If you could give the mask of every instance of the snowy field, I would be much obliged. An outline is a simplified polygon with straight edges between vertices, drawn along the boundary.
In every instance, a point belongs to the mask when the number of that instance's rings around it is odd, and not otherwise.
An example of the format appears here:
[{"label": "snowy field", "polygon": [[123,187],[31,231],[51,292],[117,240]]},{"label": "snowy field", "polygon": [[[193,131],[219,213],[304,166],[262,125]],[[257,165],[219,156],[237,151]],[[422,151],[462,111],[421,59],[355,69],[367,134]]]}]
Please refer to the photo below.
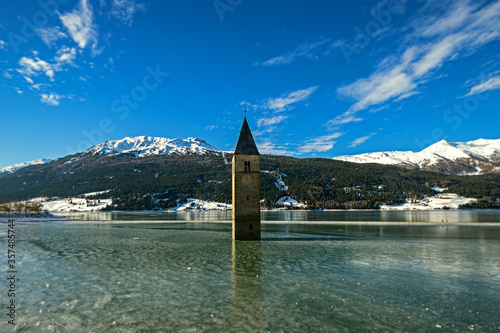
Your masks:
[{"label": "snowy field", "polygon": [[51,212],[87,212],[98,211],[103,209],[112,203],[112,199],[89,200],[84,198],[67,198],[63,199],[41,199],[42,209]]},{"label": "snowy field", "polygon": [[181,211],[197,209],[198,210],[232,210],[232,205],[230,204],[220,203],[211,201],[207,201],[196,199],[188,199],[187,202],[173,209],[174,210]]},{"label": "snowy field", "polygon": [[[54,212],[88,212],[99,211],[113,204],[111,199],[88,199],[84,196],[88,196],[105,193],[103,192],[86,193],[74,198],[38,198],[30,201],[33,202],[39,202],[43,211]],[[381,210],[423,210],[446,209],[458,209],[460,205],[471,203],[477,201],[476,199],[463,197],[453,193],[442,193],[446,188],[435,188],[439,193],[437,195],[413,202],[407,201],[405,204],[396,206],[384,205],[379,206]],[[222,203],[189,198],[186,203],[180,204],[176,207],[169,210],[173,211],[206,210],[232,210],[232,204]],[[291,208],[300,209],[306,209],[307,205],[288,196],[284,196],[275,203],[277,210],[289,209]]]},{"label": "snowy field", "polygon": [[417,201],[413,203],[407,201],[405,204],[396,206],[382,205],[380,207],[381,210],[422,210],[445,209],[458,209],[460,205],[471,203],[477,201],[476,199],[463,197],[453,193],[440,193],[440,194]]}]

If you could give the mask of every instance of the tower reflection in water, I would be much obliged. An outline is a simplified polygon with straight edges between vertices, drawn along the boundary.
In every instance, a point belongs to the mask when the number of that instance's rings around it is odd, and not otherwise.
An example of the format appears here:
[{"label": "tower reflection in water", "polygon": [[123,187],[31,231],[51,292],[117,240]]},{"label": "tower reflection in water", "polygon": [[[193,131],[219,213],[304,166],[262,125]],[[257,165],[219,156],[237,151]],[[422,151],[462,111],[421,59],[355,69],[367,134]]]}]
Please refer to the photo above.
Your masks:
[{"label": "tower reflection in water", "polygon": [[230,331],[235,332],[256,332],[260,330],[261,326],[262,309],[261,292],[261,242],[243,242],[233,241],[232,246],[232,288],[231,311],[229,321]]}]

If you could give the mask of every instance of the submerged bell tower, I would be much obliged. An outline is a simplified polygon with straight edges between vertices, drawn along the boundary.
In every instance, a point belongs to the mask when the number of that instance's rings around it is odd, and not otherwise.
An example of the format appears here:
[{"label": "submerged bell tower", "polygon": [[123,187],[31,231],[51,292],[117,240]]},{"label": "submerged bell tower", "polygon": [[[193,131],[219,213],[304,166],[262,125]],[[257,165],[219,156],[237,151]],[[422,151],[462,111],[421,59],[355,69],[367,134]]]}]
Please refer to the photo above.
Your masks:
[{"label": "submerged bell tower", "polygon": [[232,230],[233,240],[240,240],[244,241],[257,240],[261,240],[260,200],[260,155],[247,122],[245,112],[245,116],[232,160],[232,203],[233,207],[232,214]]}]

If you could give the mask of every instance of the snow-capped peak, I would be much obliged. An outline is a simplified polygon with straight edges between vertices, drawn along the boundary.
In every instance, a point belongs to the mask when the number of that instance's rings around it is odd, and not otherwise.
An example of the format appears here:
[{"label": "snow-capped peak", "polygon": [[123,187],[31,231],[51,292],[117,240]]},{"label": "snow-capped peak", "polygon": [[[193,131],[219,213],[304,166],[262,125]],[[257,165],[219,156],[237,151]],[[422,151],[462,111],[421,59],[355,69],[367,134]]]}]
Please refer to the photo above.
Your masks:
[{"label": "snow-capped peak", "polygon": [[431,170],[436,169],[435,165],[442,164],[455,164],[454,168],[455,172],[449,173],[461,173],[457,169],[457,163],[464,165],[466,169],[474,168],[463,172],[468,173],[473,173],[478,174],[490,169],[494,171],[498,169],[498,165],[500,158],[500,139],[494,140],[479,139],[474,141],[464,142],[450,142],[443,140],[435,143],[419,152],[407,151],[395,151],[368,153],[357,155],[338,156],[333,159],[344,161],[358,163],[374,163],[390,165],[400,165],[414,168]]},{"label": "snow-capped peak", "polygon": [[90,148],[84,152],[84,154],[103,155],[126,153],[133,153],[137,157],[156,155],[161,155],[176,154],[180,155],[189,154],[195,154],[204,155],[208,153],[219,153],[220,151],[203,140],[197,138],[191,137],[184,139],[172,139],[160,137],[142,136],[136,137],[126,137],[120,140],[107,141],[103,143]]},{"label": "snow-capped peak", "polygon": [[42,159],[37,159],[32,161],[15,164],[7,167],[1,168],[0,169],[0,175],[13,173],[18,170],[25,167],[32,165],[44,164],[49,162],[53,160],[49,159],[41,158]]}]

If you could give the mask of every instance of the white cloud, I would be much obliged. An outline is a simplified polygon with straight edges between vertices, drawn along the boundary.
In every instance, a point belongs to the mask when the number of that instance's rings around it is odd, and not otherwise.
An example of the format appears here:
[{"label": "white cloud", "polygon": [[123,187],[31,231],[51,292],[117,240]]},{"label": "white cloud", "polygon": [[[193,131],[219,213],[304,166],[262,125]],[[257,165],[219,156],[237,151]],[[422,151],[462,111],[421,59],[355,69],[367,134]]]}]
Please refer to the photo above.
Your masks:
[{"label": "white cloud", "polygon": [[427,53],[419,60],[412,64],[412,69],[413,73],[411,74],[414,78],[418,78],[427,73],[431,70],[435,69],[441,66],[443,62],[449,58],[461,45],[467,36],[462,34],[454,34],[446,37],[440,41],[429,45]]},{"label": "white cloud", "polygon": [[11,74],[8,72],[12,70],[3,70],[3,76],[8,79],[11,79],[12,78],[12,74]]},{"label": "white cloud", "polygon": [[[415,22],[418,26],[417,31],[421,36],[428,37],[449,33],[461,27],[469,20],[472,13],[477,7],[475,8],[471,6],[465,1],[458,1],[455,3],[451,3],[453,8],[449,9],[446,2],[439,13],[434,6],[428,9],[436,14],[429,17],[423,17],[420,21]],[[448,13],[444,13],[443,11],[448,11]]]},{"label": "white cloud", "polygon": [[40,91],[43,86],[46,86],[43,84],[37,83],[39,84],[34,84],[30,86],[31,91],[32,90],[36,90]]},{"label": "white cloud", "polygon": [[24,68],[17,70],[25,76],[37,76],[39,72],[43,73],[51,79],[53,80],[54,76],[55,67],[49,63],[37,57],[33,59],[27,57],[23,57],[19,60],[19,64]]},{"label": "white cloud", "polygon": [[481,93],[487,91],[500,89],[500,76],[494,76],[486,81],[478,84],[472,87],[468,94],[465,96],[469,96]]},{"label": "white cloud", "polygon": [[71,48],[63,46],[57,53],[57,55],[54,59],[58,65],[65,64],[73,64],[73,60],[74,60],[76,56],[76,52],[75,48]]},{"label": "white cloud", "polygon": [[0,41],[0,50],[3,49],[5,49],[7,44],[5,41],[1,40]]},{"label": "white cloud", "polygon": [[340,115],[333,119],[327,122],[326,125],[331,128],[335,126],[342,125],[354,122],[354,123],[362,121],[364,119],[357,117],[352,113],[348,111],[341,115]]},{"label": "white cloud", "polygon": [[283,96],[276,98],[268,99],[265,105],[266,108],[272,110],[277,111],[281,111],[290,105],[298,102],[307,100],[311,94],[312,94],[319,88],[316,86],[309,88],[295,91]]},{"label": "white cloud", "polygon": [[[258,128],[254,133],[254,135],[259,136],[265,133],[275,132],[275,128],[289,118],[289,115],[283,115],[282,112],[286,110],[291,110],[293,104],[307,100],[319,87],[316,86],[305,89],[303,89],[284,94],[280,97],[274,98],[270,98],[264,101],[259,105],[254,105],[250,104],[249,106],[254,109],[264,109],[264,111],[256,121]],[[247,104],[246,102],[242,102],[243,104]]]},{"label": "white cloud", "polygon": [[364,143],[368,140],[372,138],[377,133],[372,133],[369,135],[367,135],[356,139],[351,142],[350,143],[348,147],[352,148],[355,147],[356,147]]},{"label": "white cloud", "polygon": [[294,155],[295,153],[287,148],[286,146],[282,145],[277,145],[268,139],[267,141],[260,142],[257,144],[259,152],[262,154],[284,155]]},{"label": "white cloud", "polygon": [[331,42],[331,39],[328,38],[314,43],[302,43],[295,49],[282,55],[268,59],[260,64],[267,67],[281,65],[288,65],[292,63],[299,58],[304,58],[312,60],[317,60],[322,56],[330,53],[333,48],[340,46],[341,42],[339,41]]},{"label": "white cloud", "polygon": [[97,27],[93,23],[93,17],[92,6],[85,0],[81,0],[79,6],[73,12],[62,15],[59,17],[74,41],[83,49],[89,42],[93,42],[92,48],[95,49],[97,45],[97,35],[98,37]]},{"label": "white cloud", "polygon": [[264,66],[287,65],[293,63],[297,58],[301,57],[305,57],[311,59],[316,59],[319,57],[313,52],[318,48],[330,42],[330,39],[326,39],[315,43],[304,43],[300,45],[294,50],[287,53],[283,55],[272,58],[262,63]]},{"label": "white cloud", "polygon": [[388,105],[382,105],[382,106],[370,109],[369,112],[372,113],[377,113],[383,110],[388,108]]},{"label": "white cloud", "polygon": [[24,76],[24,78],[29,84],[33,84],[34,82],[32,79],[26,76]]},{"label": "white cloud", "polygon": [[63,38],[67,38],[66,34],[62,32],[58,26],[54,26],[56,27],[39,28],[35,30],[36,33],[49,48],[54,44],[54,42],[58,40]]},{"label": "white cloud", "polygon": [[479,8],[470,6],[468,1],[459,1],[450,11],[448,2],[444,13],[434,14],[417,18],[414,23],[415,31],[408,35],[402,53],[389,56],[382,60],[374,72],[367,77],[359,79],[353,83],[336,89],[340,96],[354,99],[355,101],[344,116],[330,121],[332,123],[341,124],[356,119],[355,115],[358,111],[392,101],[400,101],[418,93],[418,87],[424,83],[439,76],[434,73],[445,63],[476,52],[479,47],[500,37],[500,1]]},{"label": "white cloud", "polygon": [[[28,83],[33,84],[33,80],[29,77],[37,76],[41,73],[43,73],[47,76],[53,81],[54,81],[55,72],[61,71],[63,66],[67,64],[74,65],[73,62],[76,56],[76,52],[75,48],[63,47],[59,50],[54,58],[55,63],[50,63],[41,59],[36,56],[33,58],[23,57],[19,60],[19,65],[23,68],[16,70],[25,78]],[[35,56],[38,53],[34,52]]]},{"label": "white cloud", "polygon": [[280,116],[268,117],[261,118],[257,120],[257,124],[259,127],[264,126],[270,126],[279,124],[283,121],[288,118],[287,116],[279,115]]},{"label": "white cloud", "polygon": [[205,130],[210,131],[211,131],[218,128],[218,125],[208,125],[210,126],[206,126],[205,129]]},{"label": "white cloud", "polygon": [[340,132],[321,136],[307,140],[303,145],[298,148],[299,154],[309,153],[314,152],[325,152],[333,149],[336,143],[335,139],[345,134]]},{"label": "white cloud", "polygon": [[136,3],[135,0],[113,0],[112,4],[111,13],[114,17],[118,19],[122,23],[128,25],[129,27],[132,25],[134,16],[138,11],[145,12],[147,8],[146,3]]},{"label": "white cloud", "polygon": [[23,90],[22,92],[18,87],[15,87],[16,92],[19,94],[23,94]]},{"label": "white cloud", "polygon": [[48,94],[40,94],[41,98],[41,102],[53,106],[58,106],[59,104],[59,100],[64,96],[59,95],[55,93],[50,93]]}]

